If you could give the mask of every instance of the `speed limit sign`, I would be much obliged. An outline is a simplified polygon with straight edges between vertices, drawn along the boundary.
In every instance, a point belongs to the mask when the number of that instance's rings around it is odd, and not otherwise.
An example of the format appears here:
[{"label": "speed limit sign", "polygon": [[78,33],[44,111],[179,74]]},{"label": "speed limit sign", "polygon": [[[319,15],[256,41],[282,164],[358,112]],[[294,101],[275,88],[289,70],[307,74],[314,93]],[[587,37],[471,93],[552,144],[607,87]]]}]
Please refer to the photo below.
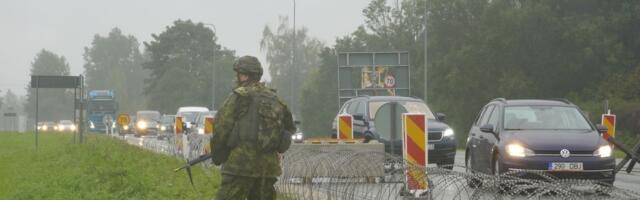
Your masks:
[{"label": "speed limit sign", "polygon": [[384,84],[385,88],[394,88],[396,84],[396,81],[394,76],[392,75],[387,75],[384,80]]}]

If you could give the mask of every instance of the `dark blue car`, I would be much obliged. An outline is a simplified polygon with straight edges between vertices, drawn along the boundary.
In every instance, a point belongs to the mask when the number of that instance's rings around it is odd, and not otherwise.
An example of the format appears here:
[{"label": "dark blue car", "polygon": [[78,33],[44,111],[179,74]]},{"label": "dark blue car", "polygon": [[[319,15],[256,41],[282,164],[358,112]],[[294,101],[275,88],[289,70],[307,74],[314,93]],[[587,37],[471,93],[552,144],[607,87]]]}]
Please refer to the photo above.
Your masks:
[{"label": "dark blue car", "polygon": [[545,172],[560,178],[583,179],[597,180],[609,184],[613,184],[615,177],[614,171],[615,160],[612,154],[612,147],[599,135],[607,129],[600,125],[594,126],[585,116],[577,106],[566,100],[508,100],[500,98],[492,101],[483,107],[471,129],[467,140],[465,162],[467,169],[471,171],[497,175],[510,171],[524,171]]},{"label": "dark blue car", "polygon": [[[425,113],[427,118],[428,140],[428,156],[429,163],[433,163],[451,169],[453,166],[456,150],[456,144],[454,132],[445,122],[445,115],[441,113],[434,114],[428,106],[421,100],[416,98],[395,96],[359,96],[351,99],[343,104],[338,114],[351,114],[354,118],[353,125],[354,137],[359,138],[375,139],[384,144],[386,152],[398,155],[402,155],[402,133],[399,131],[400,127],[399,117],[403,112],[416,113]],[[379,111],[384,109],[383,106],[390,103],[398,105],[398,110],[403,110],[396,113],[397,126],[395,131],[384,131],[387,127],[391,117],[387,116],[378,116],[383,118],[377,120],[385,122],[385,124],[376,124],[375,121]],[[336,122],[334,118],[333,129],[335,129]]]}]

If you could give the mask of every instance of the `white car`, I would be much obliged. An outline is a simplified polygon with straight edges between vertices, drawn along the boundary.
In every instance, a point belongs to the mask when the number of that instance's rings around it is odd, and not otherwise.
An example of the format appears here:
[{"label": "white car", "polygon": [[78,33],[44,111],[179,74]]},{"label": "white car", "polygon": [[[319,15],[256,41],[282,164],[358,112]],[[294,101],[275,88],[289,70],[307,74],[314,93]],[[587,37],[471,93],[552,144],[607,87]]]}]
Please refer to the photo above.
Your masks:
[{"label": "white car", "polygon": [[75,131],[77,127],[76,126],[71,120],[61,120],[55,128],[55,130],[60,131]]},{"label": "white car", "polygon": [[195,122],[195,119],[198,113],[207,112],[209,111],[209,109],[205,107],[196,107],[193,106],[189,107],[180,107],[175,115],[183,118],[182,120],[185,125],[187,130],[185,130],[188,134],[191,127],[191,122]]}]

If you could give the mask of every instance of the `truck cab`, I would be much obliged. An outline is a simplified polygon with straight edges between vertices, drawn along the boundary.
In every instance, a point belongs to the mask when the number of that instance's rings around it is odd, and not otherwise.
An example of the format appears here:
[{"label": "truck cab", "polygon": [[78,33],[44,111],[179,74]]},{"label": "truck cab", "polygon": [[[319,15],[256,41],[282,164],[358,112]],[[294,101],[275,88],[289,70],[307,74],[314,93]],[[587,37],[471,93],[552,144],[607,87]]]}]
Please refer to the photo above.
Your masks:
[{"label": "truck cab", "polygon": [[118,105],[115,99],[115,95],[113,90],[92,90],[88,92],[87,99],[87,105],[86,109],[87,117],[87,125],[89,126],[89,130],[93,132],[105,133],[107,129],[104,122],[105,116],[110,115],[111,119],[116,119],[116,113],[118,109]]}]

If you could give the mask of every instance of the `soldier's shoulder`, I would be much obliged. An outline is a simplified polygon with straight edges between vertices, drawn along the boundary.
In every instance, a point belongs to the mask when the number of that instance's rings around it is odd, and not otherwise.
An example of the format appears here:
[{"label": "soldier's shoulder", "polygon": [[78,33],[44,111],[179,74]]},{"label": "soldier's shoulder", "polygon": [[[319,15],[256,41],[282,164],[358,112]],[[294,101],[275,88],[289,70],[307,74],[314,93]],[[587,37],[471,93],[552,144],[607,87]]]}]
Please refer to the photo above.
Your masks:
[{"label": "soldier's shoulder", "polygon": [[234,89],[233,88],[233,92],[235,95],[242,96],[248,96],[250,94],[251,90],[251,88],[247,87],[238,87]]}]

